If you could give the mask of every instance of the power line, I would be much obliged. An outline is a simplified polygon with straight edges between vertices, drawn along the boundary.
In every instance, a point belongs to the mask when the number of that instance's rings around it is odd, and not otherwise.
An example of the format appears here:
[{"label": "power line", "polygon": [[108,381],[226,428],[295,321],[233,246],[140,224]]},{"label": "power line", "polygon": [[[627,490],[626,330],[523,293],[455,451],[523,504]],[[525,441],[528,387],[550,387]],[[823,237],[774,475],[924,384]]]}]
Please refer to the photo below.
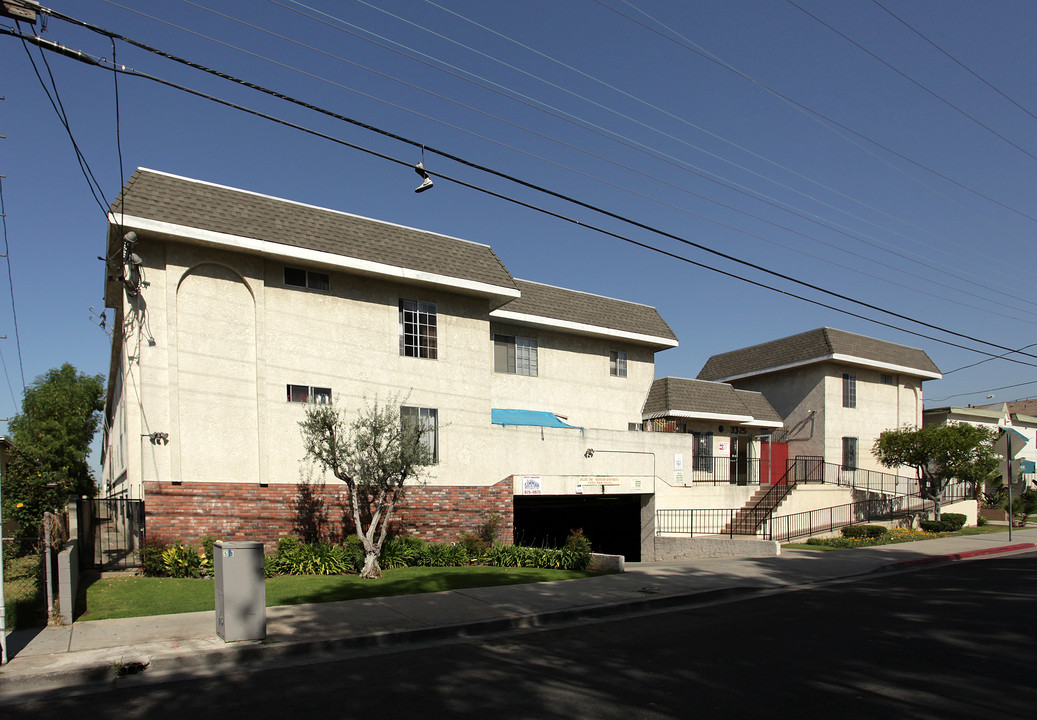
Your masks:
[{"label": "power line", "polygon": [[[25,380],[23,359],[20,341],[20,335],[13,283],[13,275],[6,217],[6,209],[3,194],[3,183],[4,175],[0,175],[0,227],[3,233],[4,252],[3,256],[6,260],[12,311],[13,323],[20,374],[23,393],[25,386]],[[6,361],[4,362],[4,371],[7,375]],[[7,382],[10,388],[10,377]],[[15,402],[16,408],[19,403]]]},{"label": "power line", "polygon": [[851,134],[926,172],[1022,217],[1037,222],[1037,217],[1009,205],[946,175],[840,122],[829,116],[786,95],[755,78],[693,42],[685,36],[627,0],[621,1],[680,39],[676,39],[610,6],[601,0],[594,1],[601,6],[668,41],[675,44],[736,75],[798,110],[821,126],[862,150],[912,181],[988,221],[992,221],[922,181],[830,127],[827,123]]},{"label": "power line", "polygon": [[[1012,350],[1004,346],[941,327],[834,292],[708,247],[605,209],[479,164],[399,135],[237,78],[154,49],[160,55],[354,125],[391,139],[426,150],[470,168],[580,207],[648,232],[673,240],[751,269],[854,304],[947,334],[1002,350]],[[840,308],[717,268],[546,209],[437,172],[432,174],[472,189],[596,231],[741,281],[883,326],[952,346],[987,355],[991,353],[933,337]],[[117,72],[147,79],[338,143],[395,163],[411,167],[409,163],[340,139],[139,71],[116,67]],[[87,64],[103,67],[102,62],[83,53],[35,36],[26,38],[42,47]],[[97,28],[97,31],[147,49],[142,43]],[[1012,362],[1032,366],[1036,365],[1012,358],[1004,358]],[[1,33],[15,35],[13,31],[0,28]],[[94,28],[81,21],[74,21],[85,27]],[[1037,355],[1019,353],[1025,356],[1037,359]]]},{"label": "power line", "polygon": [[792,0],[786,0],[786,2],[862,51],[931,96],[981,127],[993,135],[1033,160],[1037,160],[1037,156],[1022,147],[998,132],[975,117],[899,69],[889,62],[882,58],[820,18],[802,7]]},{"label": "power line", "polygon": [[[980,307],[872,274],[805,251],[801,249],[669,203],[598,176],[574,168],[547,157],[536,154],[362,91],[202,33],[106,0],[112,4],[166,25],[354,93],[451,128],[573,173],[702,220],[845,270],[913,292],[1030,324],[1034,322],[996,311],[984,310]],[[356,62],[189,0],[181,1],[220,17],[354,66],[537,136],[659,183],[680,192],[887,269],[930,284],[943,286],[935,280],[913,274],[903,269],[840,246],[724,202],[711,198],[612,159],[550,136],[522,125]],[[1033,316],[1034,312],[956,287],[958,293]],[[938,272],[938,268],[886,249],[849,233],[840,233]],[[955,278],[978,287],[986,287],[968,278],[951,273]],[[782,211],[793,212],[774,203],[766,202]],[[797,216],[812,222],[817,221],[795,212]],[[838,232],[835,228],[819,223],[821,227]]]},{"label": "power line", "polygon": [[906,27],[934,48],[982,83],[1020,110],[1037,121],[1037,115],[1022,105],[976,72],[927,36],[876,0],[871,0],[874,4]]},{"label": "power line", "polygon": [[[866,240],[846,226],[833,220],[827,220],[815,214],[748,187],[668,154],[643,143],[626,137],[614,131],[571,113],[559,110],[545,103],[445,62],[364,29],[339,17],[294,0],[286,0],[294,5],[308,9],[334,20],[341,25],[358,29],[373,36],[429,58],[469,76],[479,78],[507,91],[506,97],[517,96],[528,99],[536,108],[542,111],[547,107],[560,113],[571,122],[638,151],[643,152],[701,178],[793,215],[900,258],[949,275],[963,282],[988,290],[1001,291],[956,273],[946,265],[938,268],[924,261],[901,252],[896,246],[869,235],[864,234],[870,241]],[[710,152],[685,140],[617,111],[612,107],[596,102],[554,83],[456,41],[440,33],[432,31],[397,15],[371,5],[363,0],[357,0],[383,13],[431,33],[438,37],[520,72],[548,85],[594,105],[599,108],[633,122],[686,146],[708,155],[800,196],[857,220],[908,240],[920,242],[910,236],[839,208],[816,197],[774,180],[725,158]],[[945,240],[923,227],[915,225],[885,212],[854,200],[868,208],[904,223],[923,233],[931,235],[940,240]],[[358,35],[313,15],[297,10],[292,11],[371,42],[370,38]],[[945,246],[922,243],[927,248],[943,253],[947,252]],[[274,4],[287,9],[293,10],[277,0],[269,0]],[[825,185],[820,185],[836,194],[841,194],[837,190]],[[1028,298],[1016,297],[1021,302],[1032,303]],[[793,169],[777,165],[788,172],[796,174]],[[690,125],[704,132],[710,132],[694,125]],[[691,124],[682,118],[676,118],[686,124]],[[190,4],[200,7],[197,3],[190,2]],[[432,67],[441,70],[438,66],[433,64]],[[761,157],[768,162],[775,163]],[[725,142],[730,142],[718,137]],[[552,112],[555,117],[559,116]],[[570,66],[560,63],[566,67]]]}]

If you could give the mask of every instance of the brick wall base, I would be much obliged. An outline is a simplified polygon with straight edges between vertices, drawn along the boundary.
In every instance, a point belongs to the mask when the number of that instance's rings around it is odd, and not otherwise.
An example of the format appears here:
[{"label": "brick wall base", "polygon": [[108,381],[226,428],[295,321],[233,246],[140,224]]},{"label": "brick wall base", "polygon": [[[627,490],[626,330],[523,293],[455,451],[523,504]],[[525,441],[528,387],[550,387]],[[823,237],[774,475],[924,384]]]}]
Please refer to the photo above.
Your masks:
[{"label": "brick wall base", "polygon": [[[250,540],[263,542],[268,552],[276,546],[277,539],[288,534],[304,534],[307,526],[305,507],[322,507],[324,519],[322,535],[336,542],[353,532],[348,495],[342,486],[270,485],[266,487],[251,483],[220,483],[186,482],[178,486],[168,482],[144,482],[144,489],[147,538],[167,542],[179,539],[186,543],[197,544],[200,538],[207,535],[223,540]],[[489,513],[498,513],[503,519],[500,535],[502,541],[512,543],[514,525],[512,482],[509,477],[489,487],[433,486],[408,487],[406,497],[394,513],[393,529],[400,534],[419,536],[431,542],[453,542],[462,531],[477,532]],[[313,489],[307,499],[307,487]]]}]

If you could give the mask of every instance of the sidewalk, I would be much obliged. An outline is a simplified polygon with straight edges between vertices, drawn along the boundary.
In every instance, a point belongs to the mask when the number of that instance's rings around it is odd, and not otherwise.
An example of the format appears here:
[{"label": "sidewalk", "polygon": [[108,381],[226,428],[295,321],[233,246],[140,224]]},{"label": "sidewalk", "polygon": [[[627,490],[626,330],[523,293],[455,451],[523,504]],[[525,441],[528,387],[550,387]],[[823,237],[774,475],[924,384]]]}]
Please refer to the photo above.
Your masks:
[{"label": "sidewalk", "polygon": [[733,600],[769,590],[808,585],[850,577],[1027,550],[1037,548],[1037,527],[1015,530],[1010,544],[1006,533],[951,538],[833,552],[783,550],[779,557],[751,559],[712,559],[678,562],[628,564],[626,573],[584,579],[535,584],[479,588],[416,595],[267,608],[267,639],[225,643],[216,635],[214,611],[124,619],[77,622],[71,625],[10,633],[7,640],[10,663],[0,667],[0,701],[35,691],[87,686],[111,687],[118,673],[156,675],[281,659],[538,627],[553,623],[693,604]]}]

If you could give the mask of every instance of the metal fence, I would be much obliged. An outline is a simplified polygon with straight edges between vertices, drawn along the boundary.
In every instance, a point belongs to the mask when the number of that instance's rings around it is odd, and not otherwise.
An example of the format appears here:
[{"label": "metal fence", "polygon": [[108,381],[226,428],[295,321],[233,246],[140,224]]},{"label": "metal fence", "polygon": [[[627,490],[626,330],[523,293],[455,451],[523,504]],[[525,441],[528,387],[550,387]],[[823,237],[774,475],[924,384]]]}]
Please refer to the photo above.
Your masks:
[{"label": "metal fence", "polygon": [[5,616],[5,624],[8,629],[15,629],[46,626],[48,619],[46,600],[44,546],[42,541],[36,538],[3,538],[3,572]]},{"label": "metal fence", "polygon": [[697,485],[703,484],[716,485],[760,485],[761,464],[759,458],[744,458],[732,460],[728,457],[707,457],[695,456],[690,463],[686,462],[683,470],[685,482]]},{"label": "metal fence", "polygon": [[879,520],[891,520],[917,513],[928,512],[934,508],[934,502],[914,496],[888,496],[855,502],[849,504],[770,518],[764,522],[759,535],[765,539],[783,541],[829,531],[848,525]]},{"label": "metal fence", "polygon": [[111,498],[89,499],[83,498],[77,501],[78,528],[81,565],[85,568],[93,568],[101,570],[125,570],[139,567],[139,553],[144,544],[145,518],[143,501]]}]

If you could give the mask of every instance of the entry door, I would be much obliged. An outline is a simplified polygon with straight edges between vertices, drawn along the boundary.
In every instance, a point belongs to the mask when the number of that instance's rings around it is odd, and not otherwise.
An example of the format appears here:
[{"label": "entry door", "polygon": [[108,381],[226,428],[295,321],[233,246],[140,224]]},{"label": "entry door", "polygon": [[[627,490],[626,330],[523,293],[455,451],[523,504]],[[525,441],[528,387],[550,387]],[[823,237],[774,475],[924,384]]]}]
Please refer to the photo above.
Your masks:
[{"label": "entry door", "polygon": [[748,438],[744,435],[732,435],[730,438],[730,482],[733,484],[746,485],[748,481],[748,464],[747,460],[748,452]]}]

